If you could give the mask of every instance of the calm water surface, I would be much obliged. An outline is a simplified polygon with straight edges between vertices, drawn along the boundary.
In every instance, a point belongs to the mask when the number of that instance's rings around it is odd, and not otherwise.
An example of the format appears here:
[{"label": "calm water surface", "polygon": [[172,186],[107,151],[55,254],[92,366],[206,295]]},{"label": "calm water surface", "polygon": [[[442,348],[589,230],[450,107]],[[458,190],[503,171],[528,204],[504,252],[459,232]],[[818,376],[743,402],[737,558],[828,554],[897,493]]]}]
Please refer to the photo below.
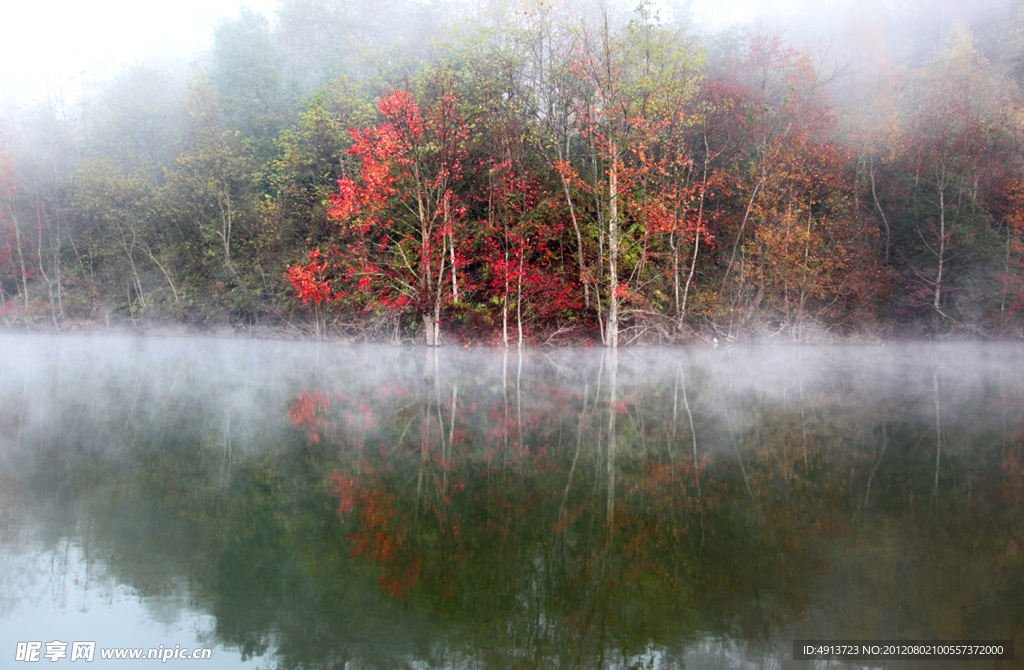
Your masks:
[{"label": "calm water surface", "polygon": [[[4,336],[0,338],[0,667],[432,668],[824,668],[792,659],[793,639],[1013,640],[1024,658],[1024,348],[1005,344],[814,348],[711,348],[517,351],[370,347],[220,340]],[[96,661],[16,662],[17,644],[96,641]],[[101,648],[155,648],[211,648],[211,661],[102,660]],[[1019,667],[1021,662],[885,662],[870,667]]]}]

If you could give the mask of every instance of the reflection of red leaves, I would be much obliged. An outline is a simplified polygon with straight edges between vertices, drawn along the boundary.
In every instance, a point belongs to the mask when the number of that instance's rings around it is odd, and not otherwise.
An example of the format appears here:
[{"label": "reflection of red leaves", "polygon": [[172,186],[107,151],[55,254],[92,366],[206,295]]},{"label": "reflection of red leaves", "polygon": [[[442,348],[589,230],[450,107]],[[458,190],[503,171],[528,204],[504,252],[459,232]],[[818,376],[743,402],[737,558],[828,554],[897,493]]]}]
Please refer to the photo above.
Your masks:
[{"label": "reflection of red leaves", "polygon": [[1015,488],[1024,488],[1024,466],[1021,462],[1021,457],[1019,453],[1010,453],[1007,457],[1002,466],[1008,476],[1008,482]]},{"label": "reflection of red leaves", "polygon": [[1005,477],[995,487],[997,497],[1002,499],[1003,504],[1010,505],[1019,504],[1024,498],[1024,458],[1022,458],[1021,448],[1019,445],[1014,449],[1008,452],[1000,467]]},{"label": "reflection of red leaves", "polygon": [[330,409],[330,399],[317,390],[312,393],[303,391],[289,408],[289,419],[293,425],[305,429],[309,438],[315,442],[319,442],[320,436],[320,428],[324,425],[325,421],[322,415]]},{"label": "reflection of red leaves", "polygon": [[707,465],[706,459],[695,466],[691,459],[667,463],[649,462],[645,463],[642,484],[643,492],[650,498],[660,500],[663,504],[674,504],[686,509],[697,509],[696,490],[696,485]]},{"label": "reflection of red leaves", "polygon": [[378,581],[378,585],[386,592],[393,597],[400,598],[405,597],[419,579],[420,565],[419,560],[413,560],[404,571],[397,573],[388,572],[381,576]]},{"label": "reflection of red leaves", "polygon": [[418,581],[420,573],[420,560],[409,556],[410,549],[406,541],[409,525],[398,518],[394,506],[395,496],[389,494],[374,481],[364,482],[346,473],[336,472],[331,477],[331,492],[341,497],[338,511],[341,515],[359,507],[359,529],[348,537],[354,542],[352,557],[364,557],[377,563],[384,571],[378,580],[379,587],[391,596],[397,598],[404,598]]},{"label": "reflection of red leaves", "polygon": [[400,493],[392,493],[389,488],[392,482],[375,468],[372,460],[362,459],[352,472],[335,472],[331,477],[331,493],[339,496],[338,514],[346,516],[346,525],[352,524],[356,529],[347,536],[352,543],[351,557],[370,560],[382,570],[377,584],[382,591],[395,598],[406,598],[414,586],[422,580],[451,598],[456,587],[452,577],[454,565],[467,560],[466,540],[457,514],[452,512],[452,507],[458,507],[457,497],[467,495],[465,479],[457,478],[444,485],[435,481],[440,498],[413,503],[403,482]]},{"label": "reflection of red leaves", "polygon": [[350,474],[339,472],[335,472],[331,478],[332,483],[331,490],[332,494],[340,496],[341,499],[338,510],[338,514],[343,514],[351,511],[354,506],[354,501],[352,493],[354,481]]}]

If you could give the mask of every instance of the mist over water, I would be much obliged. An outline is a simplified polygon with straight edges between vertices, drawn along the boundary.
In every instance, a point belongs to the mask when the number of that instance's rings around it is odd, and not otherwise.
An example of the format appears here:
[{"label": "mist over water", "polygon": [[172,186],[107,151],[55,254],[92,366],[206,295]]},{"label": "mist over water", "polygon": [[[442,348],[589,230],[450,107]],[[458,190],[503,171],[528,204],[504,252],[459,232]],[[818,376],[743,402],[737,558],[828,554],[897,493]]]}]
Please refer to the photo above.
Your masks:
[{"label": "mist over water", "polygon": [[95,640],[99,647],[212,647],[216,667],[438,667],[740,667],[791,662],[792,639],[1015,639],[1020,647],[1024,401],[1024,349],[1007,344],[591,350],[418,349],[309,343],[110,337],[7,336],[0,339],[0,469],[1,653],[11,658],[17,641]]}]

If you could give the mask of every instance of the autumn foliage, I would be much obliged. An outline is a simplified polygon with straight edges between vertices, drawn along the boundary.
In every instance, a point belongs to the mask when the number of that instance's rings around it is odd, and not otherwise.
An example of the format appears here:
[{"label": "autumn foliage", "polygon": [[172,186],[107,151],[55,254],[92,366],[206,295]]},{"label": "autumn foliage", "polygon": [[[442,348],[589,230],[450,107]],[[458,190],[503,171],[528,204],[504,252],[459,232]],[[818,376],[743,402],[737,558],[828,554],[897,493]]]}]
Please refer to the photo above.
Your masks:
[{"label": "autumn foliage", "polygon": [[[417,91],[397,89],[378,100],[378,121],[350,129],[349,173],[341,177],[326,212],[337,228],[288,273],[302,303],[334,302],[339,313],[354,308],[400,319],[428,345],[442,342],[442,335],[522,345],[551,333],[574,332],[612,347],[622,342],[678,339],[709,325],[732,332],[747,328],[801,339],[826,327],[855,328],[877,318],[896,278],[889,252],[893,233],[884,236],[876,213],[863,202],[866,182],[855,149],[835,138],[836,115],[809,56],[785,45],[778,35],[756,32],[703,78],[673,45],[671,34],[649,21],[632,23],[623,35],[584,34],[563,74],[572,84],[547,101],[560,107],[564,125],[534,124],[507,94],[460,85],[442,70]],[[539,103],[552,92],[526,88],[520,93]],[[942,150],[963,153],[955,142]]]},{"label": "autumn foliage", "polygon": [[251,11],[221,30],[213,68],[175,86],[132,68],[94,104],[51,101],[47,129],[0,137],[0,298],[7,323],[117,322],[278,327],[323,338],[440,344],[622,344],[779,337],[800,341],[856,334],[930,336],[1020,333],[1020,237],[1010,196],[1024,164],[1018,43],[1021,16],[990,7],[987,22],[946,24],[912,38],[913,21],[848,19],[830,51],[799,48],[781,31],[755,27],[717,36],[697,34],[647,1],[635,7],[547,2],[483,7],[438,31],[441,41],[342,48],[311,13],[284,11],[279,34]]}]

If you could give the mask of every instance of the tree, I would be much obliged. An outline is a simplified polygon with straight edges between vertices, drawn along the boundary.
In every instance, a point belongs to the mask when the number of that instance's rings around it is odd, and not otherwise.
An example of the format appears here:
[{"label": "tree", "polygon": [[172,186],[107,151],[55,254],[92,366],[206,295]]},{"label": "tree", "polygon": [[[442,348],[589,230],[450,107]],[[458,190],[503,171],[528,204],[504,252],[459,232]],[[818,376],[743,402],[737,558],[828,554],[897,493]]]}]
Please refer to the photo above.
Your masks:
[{"label": "tree", "polygon": [[[626,214],[638,222],[642,237],[630,283],[635,285],[634,294],[642,294],[650,307],[674,314],[677,327],[682,325],[702,241],[706,247],[715,243],[705,210],[709,165],[713,157],[706,142],[703,148],[704,158],[699,166],[692,157],[687,135],[694,120],[689,108],[671,107],[639,123],[634,147],[635,155],[630,182],[632,187],[622,193]],[[668,304],[658,304],[652,296],[662,296],[666,293],[672,294]],[[683,249],[693,244],[693,254],[683,258]],[[682,276],[688,259],[690,267],[684,283]],[[671,287],[660,283],[667,275]]]},{"label": "tree", "polygon": [[662,27],[647,5],[641,5],[636,18],[629,23],[621,36],[613,32],[607,8],[603,5],[597,28],[585,27],[579,55],[572,67],[587,84],[587,88],[575,102],[594,171],[591,180],[582,179],[582,169],[564,162],[559,165],[566,179],[584,187],[594,201],[602,268],[606,281],[607,320],[602,329],[605,345],[614,348],[619,344],[620,302],[630,294],[628,285],[622,285],[623,263],[635,266],[642,246],[643,222],[623,214],[622,195],[632,190],[639,168],[638,155],[644,144],[643,130],[652,118],[681,106],[693,95],[697,79],[695,59],[686,50],[686,40],[678,33]]},{"label": "tree", "polygon": [[338,78],[313,94],[306,100],[306,108],[295,124],[281,133],[278,139],[278,154],[269,166],[267,179],[275,213],[287,225],[281,236],[320,243],[332,237],[338,225],[326,215],[330,197],[338,188],[338,175],[343,172],[348,149],[352,146],[349,128],[371,123],[376,117],[376,106],[364,98],[357,86],[348,78]]},{"label": "tree", "polygon": [[90,120],[90,133],[87,142],[89,153],[113,162],[120,170],[148,175],[154,181],[161,180],[163,170],[172,165],[186,118],[181,112],[180,99],[183,92],[183,83],[173,79],[169,73],[140,65],[134,65],[119,73],[102,92],[97,111]]},{"label": "tree", "polygon": [[[135,294],[126,296],[128,311],[134,316],[148,307],[151,296],[144,283],[146,273],[143,264],[147,258],[159,269],[170,289],[175,303],[179,302],[179,296],[168,258],[161,262],[159,246],[154,250],[155,236],[152,225],[156,214],[156,186],[146,173],[125,173],[119,165],[101,158],[93,158],[86,161],[76,174],[76,198],[79,215],[90,223],[91,241],[89,248],[90,262],[98,265],[103,275],[119,274]],[[120,264],[113,259],[120,257]]]},{"label": "tree", "polygon": [[24,224],[19,219],[18,185],[13,161],[6,151],[6,147],[0,146],[0,271],[3,275],[0,279],[0,308],[6,311],[7,301],[1,293],[5,290],[9,292],[19,291],[26,311],[29,305],[28,282],[35,274],[30,253],[29,241],[23,231]]},{"label": "tree", "polygon": [[751,212],[757,223],[753,237],[745,247],[746,262],[738,271],[738,281],[759,288],[752,307],[776,316],[783,326],[791,326],[793,339],[800,339],[803,322],[815,306],[814,316],[841,316],[848,303],[865,298],[855,292],[863,286],[851,278],[865,266],[877,268],[875,228],[861,226],[851,209],[850,194],[852,156],[845,147],[826,141],[816,141],[795,134],[777,148],[779,155],[774,157],[775,168],[767,177]]},{"label": "tree", "polygon": [[[768,181],[779,168],[778,159],[787,153],[781,148],[787,142],[804,138],[821,139],[832,127],[832,112],[824,103],[820,81],[808,55],[785,46],[779,34],[761,31],[751,35],[737,52],[723,59],[724,72],[720,76],[732,86],[727,95],[739,102],[740,114],[725,114],[724,120],[738,122],[738,126],[724,131],[738,140],[736,162],[733,167],[733,192],[742,198],[737,204],[737,229],[732,234],[732,244],[722,281],[724,291],[731,291],[730,281],[750,225],[756,222],[755,207]],[[738,281],[734,296],[741,296],[747,287]]]},{"label": "tree", "polygon": [[514,306],[518,348],[524,345],[524,314],[533,307],[541,318],[550,317],[581,306],[571,281],[565,281],[556,266],[554,252],[562,235],[563,223],[550,200],[542,201],[544,194],[537,179],[522,174],[521,166],[509,159],[490,168],[488,173],[487,218],[480,224],[479,241],[485,251],[483,272],[487,278],[486,296],[501,302],[502,342],[507,347],[509,343],[508,329],[510,308]]},{"label": "tree", "polygon": [[1007,183],[1001,184],[1003,192],[999,194],[1006,204],[1002,208],[1003,222],[1006,227],[1006,235],[1007,239],[1003,271],[1000,276],[1003,286],[1000,307],[1001,314],[1018,315],[1024,313],[1024,186],[1019,179],[1012,179]]},{"label": "tree", "polygon": [[246,276],[248,272],[261,273],[262,267],[236,266],[236,249],[240,242],[258,237],[260,222],[257,207],[258,198],[257,163],[250,146],[243,142],[236,131],[223,130],[217,92],[200,77],[192,83],[185,105],[189,120],[184,150],[178,156],[173,169],[169,170],[159,196],[161,213],[167,223],[173,223],[180,240],[181,257],[178,262],[189,276],[195,288],[204,290],[228,288],[243,293],[248,291]]},{"label": "tree", "polygon": [[458,110],[458,99],[442,86],[430,106],[423,110],[409,91],[397,90],[381,99],[378,108],[383,121],[376,126],[351,130],[353,145],[349,152],[359,159],[358,181],[345,175],[338,181],[339,192],[332,195],[328,215],[340,225],[339,253],[334,255],[336,277],[339,285],[333,298],[366,308],[403,311],[412,309],[422,321],[425,340],[429,347],[438,344],[441,307],[458,296],[458,267],[466,262],[454,243],[457,226],[466,216],[465,206],[459,201],[455,187],[461,175],[466,155],[467,128]]},{"label": "tree", "polygon": [[941,322],[979,321],[997,289],[984,278],[994,275],[998,242],[994,232],[994,223],[986,205],[989,192],[997,185],[1008,161],[1012,161],[1018,144],[1013,127],[998,101],[999,80],[993,77],[987,64],[974,49],[970,34],[951,35],[943,55],[908,78],[909,122],[898,142],[896,194],[897,251],[901,257],[910,305],[930,313],[933,326]]},{"label": "tree", "polygon": [[213,54],[214,62],[210,77],[219,94],[225,116],[236,128],[243,129],[247,135],[263,145],[263,150],[269,150],[270,144],[283,126],[289,107],[281,69],[282,59],[272,38],[266,17],[243,5],[236,19],[226,20],[216,29]]}]

